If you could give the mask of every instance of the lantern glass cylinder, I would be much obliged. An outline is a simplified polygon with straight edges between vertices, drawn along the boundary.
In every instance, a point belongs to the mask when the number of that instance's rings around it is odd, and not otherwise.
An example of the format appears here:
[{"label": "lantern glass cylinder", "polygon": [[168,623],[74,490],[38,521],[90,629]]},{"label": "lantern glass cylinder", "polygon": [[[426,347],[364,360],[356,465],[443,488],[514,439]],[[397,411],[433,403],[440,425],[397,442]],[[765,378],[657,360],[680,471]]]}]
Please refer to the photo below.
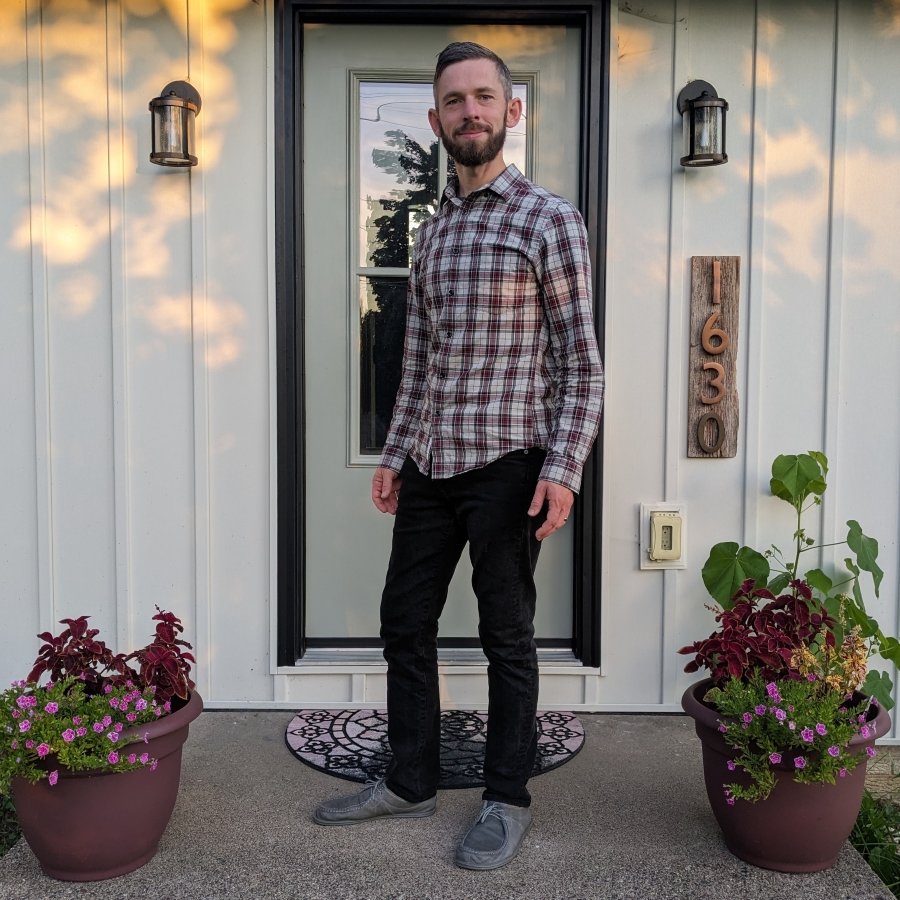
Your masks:
[{"label": "lantern glass cylinder", "polygon": [[152,116],[152,144],[151,161],[157,164],[167,166],[197,166],[198,158],[194,155],[195,139],[194,134],[195,120],[198,109],[196,105],[173,94],[152,99],[149,105]]},{"label": "lantern glass cylinder", "polygon": [[687,102],[683,117],[684,156],[680,161],[682,166],[694,167],[718,165],[727,162],[728,158],[725,148],[725,115],[728,105],[726,101],[719,99],[704,98]]}]

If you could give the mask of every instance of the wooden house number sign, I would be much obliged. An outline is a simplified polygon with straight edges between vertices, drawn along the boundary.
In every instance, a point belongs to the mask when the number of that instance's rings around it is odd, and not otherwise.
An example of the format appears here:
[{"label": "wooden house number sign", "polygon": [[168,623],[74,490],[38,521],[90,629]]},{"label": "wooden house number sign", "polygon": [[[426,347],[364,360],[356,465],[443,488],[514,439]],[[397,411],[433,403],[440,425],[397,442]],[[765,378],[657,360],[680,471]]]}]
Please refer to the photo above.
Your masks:
[{"label": "wooden house number sign", "polygon": [[696,256],[691,258],[690,342],[688,392],[688,423],[687,448],[689,457],[727,458],[736,457],[739,413],[736,373],[740,257],[706,257]]}]

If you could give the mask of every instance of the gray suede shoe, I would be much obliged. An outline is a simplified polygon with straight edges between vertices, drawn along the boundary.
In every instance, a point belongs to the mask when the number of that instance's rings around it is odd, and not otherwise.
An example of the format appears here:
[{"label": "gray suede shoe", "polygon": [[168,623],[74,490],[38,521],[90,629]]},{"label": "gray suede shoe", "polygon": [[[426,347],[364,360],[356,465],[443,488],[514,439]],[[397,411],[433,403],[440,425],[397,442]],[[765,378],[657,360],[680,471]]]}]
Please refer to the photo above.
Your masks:
[{"label": "gray suede shoe", "polygon": [[523,837],[532,823],[532,814],[528,808],[495,802],[485,801],[477,820],[469,830],[457,849],[455,862],[459,867],[476,870],[489,870],[503,867],[517,854]]},{"label": "gray suede shoe", "polygon": [[365,787],[357,794],[325,802],[317,807],[313,815],[313,820],[319,825],[351,825],[378,818],[392,817],[399,818],[416,818],[431,816],[436,810],[436,797],[417,803],[409,802],[398,796],[387,788],[383,778]]}]

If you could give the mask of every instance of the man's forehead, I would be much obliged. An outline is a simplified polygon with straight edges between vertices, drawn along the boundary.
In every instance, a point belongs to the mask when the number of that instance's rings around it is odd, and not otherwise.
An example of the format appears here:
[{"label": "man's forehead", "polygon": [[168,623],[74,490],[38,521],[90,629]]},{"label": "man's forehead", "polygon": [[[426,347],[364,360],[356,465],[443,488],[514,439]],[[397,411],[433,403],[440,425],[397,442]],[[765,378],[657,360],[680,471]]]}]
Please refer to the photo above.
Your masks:
[{"label": "man's forehead", "polygon": [[450,64],[440,75],[435,86],[436,95],[441,96],[448,93],[453,93],[461,89],[483,89],[502,90],[501,80],[495,64],[492,60],[480,58],[464,60]]}]

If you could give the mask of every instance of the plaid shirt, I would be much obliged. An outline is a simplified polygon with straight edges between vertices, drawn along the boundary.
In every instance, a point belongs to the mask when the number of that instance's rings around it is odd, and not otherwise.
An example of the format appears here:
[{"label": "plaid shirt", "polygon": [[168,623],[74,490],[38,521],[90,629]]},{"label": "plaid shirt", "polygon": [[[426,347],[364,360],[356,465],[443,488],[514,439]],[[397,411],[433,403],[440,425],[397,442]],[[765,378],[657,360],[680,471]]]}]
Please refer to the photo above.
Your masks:
[{"label": "plaid shirt", "polygon": [[409,283],[402,379],[380,465],[398,472],[408,454],[423,474],[442,479],[484,466],[511,451],[538,446],[548,451],[540,478],[579,490],[582,467],[598,431],[603,394],[603,371],[592,323],[591,283],[587,236],[581,216],[569,202],[530,183],[512,164],[488,186],[461,198],[454,182],[447,186],[438,211],[418,231]]}]

